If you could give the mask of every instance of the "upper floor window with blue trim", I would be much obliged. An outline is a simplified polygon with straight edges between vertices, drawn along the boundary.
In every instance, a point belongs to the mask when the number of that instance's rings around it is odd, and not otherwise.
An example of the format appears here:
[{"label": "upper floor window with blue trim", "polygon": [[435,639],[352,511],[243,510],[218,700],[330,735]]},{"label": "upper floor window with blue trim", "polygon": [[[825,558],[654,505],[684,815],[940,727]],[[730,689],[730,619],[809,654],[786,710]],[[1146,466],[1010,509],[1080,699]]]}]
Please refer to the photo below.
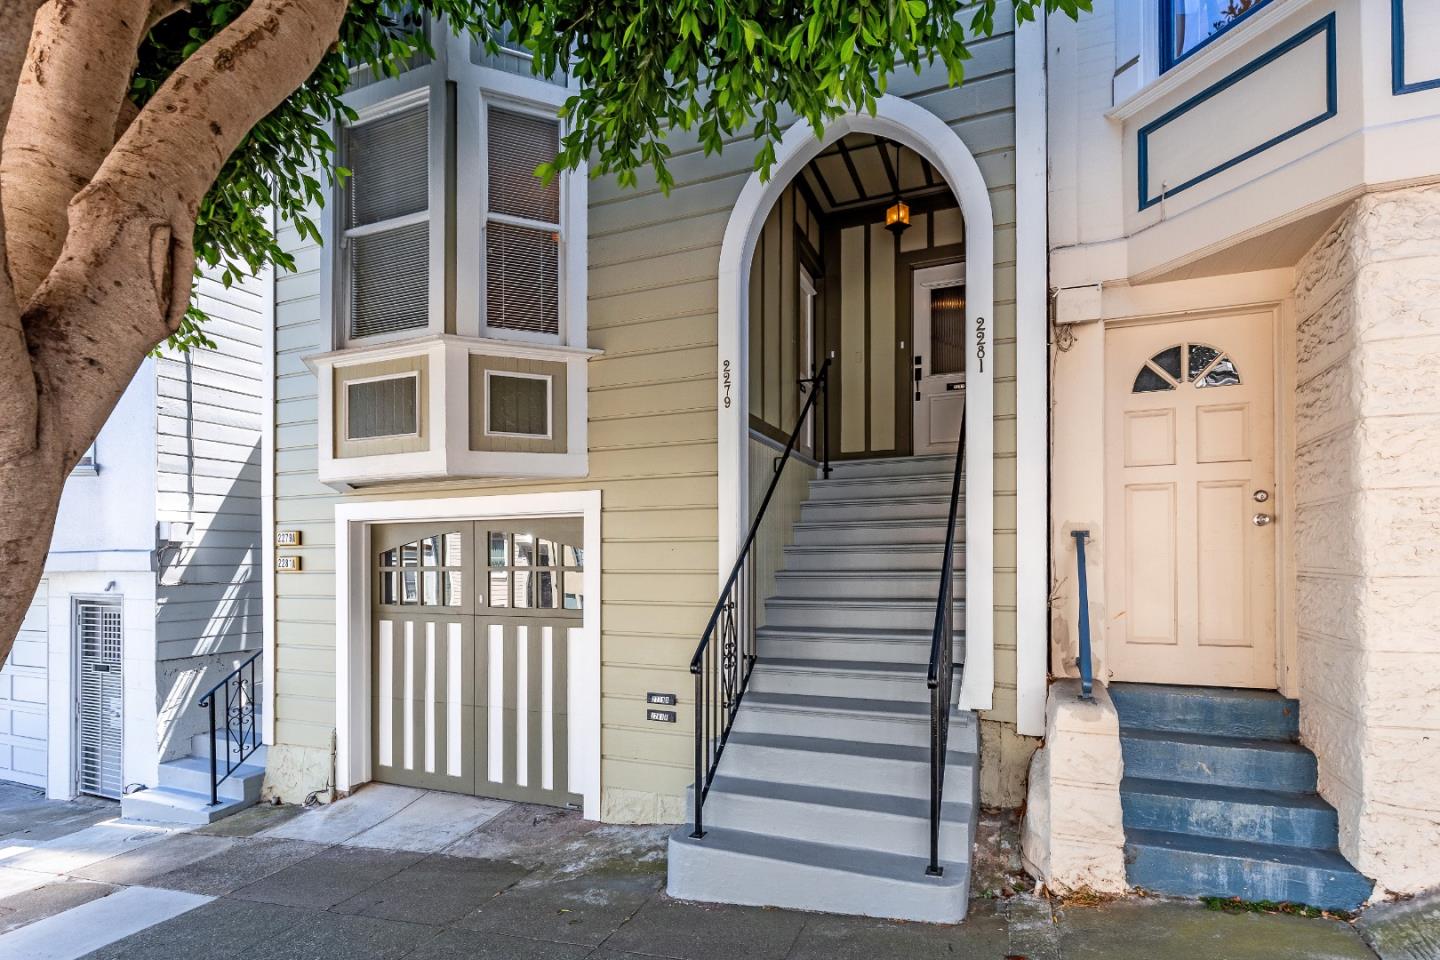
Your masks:
[{"label": "upper floor window with blue trim", "polygon": [[1160,25],[1161,67],[1163,73],[1272,0],[1160,0]]}]

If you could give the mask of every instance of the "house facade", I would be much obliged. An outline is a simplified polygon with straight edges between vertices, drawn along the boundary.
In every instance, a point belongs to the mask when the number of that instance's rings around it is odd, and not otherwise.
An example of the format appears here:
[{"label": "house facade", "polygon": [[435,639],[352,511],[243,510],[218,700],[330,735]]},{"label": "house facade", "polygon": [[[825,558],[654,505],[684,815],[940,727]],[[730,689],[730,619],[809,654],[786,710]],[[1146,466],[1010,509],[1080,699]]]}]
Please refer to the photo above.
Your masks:
[{"label": "house facade", "polygon": [[[1335,289],[1360,304],[1375,215],[1398,184],[1424,209],[1425,150],[1367,149],[1383,136],[1424,138],[1431,93],[1390,91],[1391,12],[1367,4],[1272,0],[1211,34],[1149,1],[1018,29],[1002,17],[953,89],[941,67],[896,76],[873,112],[838,117],[822,134],[792,122],[766,179],[745,137],[710,157],[685,133],[670,138],[672,191],[574,172],[542,185],[530,173],[556,150],[571,77],[535,78],[522,48],[488,49],[434,24],[435,55],[388,79],[357,70],[349,99],[359,118],[335,131],[350,179],[324,211],[324,246],[284,233],[299,269],[274,278],[274,422],[261,443],[273,555],[265,620],[266,793],[291,803],[385,782],[571,807],[604,822],[670,822],[672,894],[952,922],[964,915],[977,807],[1028,805],[1026,857],[1054,886],[1159,886],[1126,873],[1126,857],[1166,823],[1137,826],[1124,764],[1190,815],[1196,799],[1163,766],[1177,751],[1164,722],[1138,728],[1122,699],[1179,698],[1160,713],[1228,724],[1239,709],[1290,759],[1311,830],[1289,846],[1335,853],[1316,896],[1434,883],[1404,850],[1393,873],[1368,852],[1377,830],[1418,831],[1435,816],[1419,785],[1385,794],[1384,758],[1427,749],[1423,703],[1398,727],[1370,701],[1386,642],[1352,611],[1403,607],[1374,593],[1422,574],[1387,572],[1370,550],[1390,541],[1360,446],[1345,449],[1357,486],[1333,493],[1318,445],[1302,482],[1300,453],[1373,416],[1357,385],[1325,393],[1357,402],[1350,419],[1302,431],[1303,387],[1333,355],[1384,381],[1361,336],[1319,336],[1302,363],[1299,316],[1322,317]],[[1086,532],[1094,694],[1077,701],[1076,531]],[[1302,503],[1333,539],[1330,505],[1347,496],[1344,543],[1305,540]],[[1331,610],[1327,577],[1342,578],[1358,604]],[[1260,849],[1228,850],[1235,863],[1268,862],[1274,835]],[[1123,633],[1131,622],[1179,624],[1168,635]],[[1347,702],[1325,686],[1344,658]],[[1128,490],[1164,490],[1130,515]],[[1355,567],[1325,566],[1328,547],[1347,550]],[[1128,744],[1160,742],[1153,769]],[[1416,38],[1431,27],[1423,10],[1405,28]],[[1410,639],[1418,676],[1429,640]],[[1196,875],[1195,856],[1161,873]],[[1139,422],[1129,447],[1114,431]]]},{"label": "house facade", "polygon": [[[193,753],[209,735],[208,715],[195,701],[240,661],[260,650],[262,638],[260,425],[270,404],[267,359],[271,313],[268,277],[246,279],[229,287],[208,276],[197,285],[197,301],[212,318],[205,331],[217,347],[147,358],[81,463],[67,481],[41,584],[0,680],[0,778],[44,788],[54,800],[85,794],[124,800],[125,815],[164,820],[190,820],[208,805],[208,784]],[[258,797],[259,776],[250,791]]]},{"label": "house facade", "polygon": [[[1163,4],[1106,2],[1078,22],[1049,22],[1052,337],[1050,547],[1055,587],[1051,671],[1074,678],[1082,623],[1088,618],[1097,702],[1077,702],[1074,682],[1053,687],[1045,752],[1033,771],[1027,854],[1042,877],[1113,890],[1135,885],[1317,903],[1343,889],[1411,892],[1436,884],[1440,822],[1434,531],[1437,474],[1429,443],[1440,427],[1426,373],[1438,350],[1429,302],[1437,253],[1434,144],[1440,132],[1440,16],[1428,3],[1267,1],[1228,10],[1206,3]],[[1076,535],[1084,542],[1088,601],[1082,611]]]}]

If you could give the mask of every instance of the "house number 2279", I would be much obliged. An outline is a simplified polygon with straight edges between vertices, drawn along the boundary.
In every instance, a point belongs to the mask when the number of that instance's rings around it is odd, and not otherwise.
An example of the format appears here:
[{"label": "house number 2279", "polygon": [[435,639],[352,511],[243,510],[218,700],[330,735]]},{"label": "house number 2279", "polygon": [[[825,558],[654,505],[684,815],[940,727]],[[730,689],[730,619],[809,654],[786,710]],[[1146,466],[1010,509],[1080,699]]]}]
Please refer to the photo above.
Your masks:
[{"label": "house number 2279", "polygon": [[732,403],[731,393],[732,385],[731,361],[727,359],[722,363],[722,382],[724,391],[723,406],[727,409],[731,407]]},{"label": "house number 2279", "polygon": [[977,317],[975,323],[975,331],[976,353],[978,372],[983,373],[986,354],[986,320],[982,317]]}]

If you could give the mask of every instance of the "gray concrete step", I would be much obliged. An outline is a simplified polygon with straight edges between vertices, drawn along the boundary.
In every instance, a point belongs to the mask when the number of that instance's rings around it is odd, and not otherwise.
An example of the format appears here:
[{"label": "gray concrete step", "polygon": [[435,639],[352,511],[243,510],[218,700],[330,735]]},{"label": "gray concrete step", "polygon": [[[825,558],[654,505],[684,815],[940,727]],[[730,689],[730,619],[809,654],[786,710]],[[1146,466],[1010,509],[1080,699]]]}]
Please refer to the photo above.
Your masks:
[{"label": "gray concrete step", "polygon": [[[761,823],[769,835],[818,843],[842,843],[855,848],[929,857],[930,812],[928,798],[838,789],[805,784],[783,783],[726,776],[715,778],[708,790],[703,810],[705,827],[745,830]],[[972,809],[967,800],[942,803],[940,857],[957,865],[970,861]],[[693,790],[687,792],[686,820],[693,822]]]},{"label": "gray concrete step", "polygon": [[954,479],[950,472],[936,474],[919,474],[898,476],[869,476],[822,479],[811,480],[809,494],[811,500],[896,498],[950,496]]},{"label": "gray concrete step", "polygon": [[[793,526],[793,543],[800,545],[840,546],[847,545],[905,543],[915,544],[926,543],[943,544],[946,536],[945,516],[916,519],[876,518],[862,515],[851,514],[837,519],[811,521],[803,518]],[[956,534],[957,542],[964,540],[964,521],[957,520]]]},{"label": "gray concrete step", "polygon": [[940,923],[958,923],[965,916],[969,885],[968,863],[949,864],[940,878],[926,875],[926,858],[778,837],[759,832],[714,828],[698,839],[689,836],[689,825],[678,827],[669,840],[668,894],[679,899],[708,900]]},{"label": "gray concrete step", "polygon": [[[775,597],[841,599],[857,596],[911,600],[929,599],[933,605],[937,597],[940,577],[939,565],[934,570],[782,570],[775,575]],[[952,578],[954,597],[964,597],[964,577]]]},{"label": "gray concrete step", "polygon": [[[912,571],[929,572],[937,582],[943,559],[943,542],[937,541],[933,543],[889,543],[840,545],[824,544],[791,544],[784,549],[785,572],[814,571]],[[957,544],[954,556],[956,565],[963,565],[964,544]]]},{"label": "gray concrete step", "polygon": [[930,475],[954,475],[955,453],[938,455],[832,461],[832,480],[840,480],[875,477],[893,478]]},{"label": "gray concrete step", "polygon": [[[869,744],[879,743],[929,748],[929,701],[887,701],[859,698],[824,697],[781,693],[747,693],[734,725],[734,731],[793,736],[840,739]],[[952,712],[952,733],[956,719],[964,715]]]},{"label": "gray concrete step", "polygon": [[[733,731],[722,756],[721,774],[739,778],[928,800],[931,771],[928,718],[921,728],[923,742],[881,743],[836,738]],[[957,721],[952,727],[947,748],[945,798],[958,801],[969,797],[976,782],[976,726]]]},{"label": "gray concrete step", "polygon": [[949,492],[942,495],[907,497],[903,498],[883,496],[864,499],[808,499],[801,507],[800,518],[801,522],[814,522],[841,521],[858,517],[869,519],[933,519],[943,525],[949,514]]},{"label": "gray concrete step", "polygon": [[[851,596],[843,599],[778,597],[768,600],[765,607],[765,623],[770,626],[789,627],[848,628],[866,630],[904,629],[908,630],[933,629],[936,603],[934,597],[907,599]],[[955,624],[964,624],[964,600],[957,599],[954,606]]]},{"label": "gray concrete step", "polygon": [[203,793],[162,786],[149,788],[124,796],[121,801],[121,817],[134,820],[203,825],[216,821],[253,805],[253,801],[221,798],[219,805],[209,805],[208,785]]},{"label": "gray concrete step", "polygon": [[748,687],[751,692],[786,693],[839,697],[876,698],[888,700],[930,700],[927,682],[928,662],[896,662],[856,660],[781,658],[764,657],[757,662]]},{"label": "gray concrete step", "polygon": [[[779,626],[766,624],[757,629],[757,645],[760,658],[899,662],[929,664],[932,628],[867,630],[842,627]],[[958,633],[955,645],[957,662],[963,662],[963,640]]]},{"label": "gray concrete step", "polygon": [[[208,757],[191,756],[162,763],[159,768],[159,785],[207,795],[210,789],[210,766]],[[237,767],[219,785],[218,791],[221,798],[244,800],[253,803],[259,800],[265,773],[265,766],[253,762],[253,756]],[[225,766],[222,758],[217,771],[220,776],[225,776]]]}]

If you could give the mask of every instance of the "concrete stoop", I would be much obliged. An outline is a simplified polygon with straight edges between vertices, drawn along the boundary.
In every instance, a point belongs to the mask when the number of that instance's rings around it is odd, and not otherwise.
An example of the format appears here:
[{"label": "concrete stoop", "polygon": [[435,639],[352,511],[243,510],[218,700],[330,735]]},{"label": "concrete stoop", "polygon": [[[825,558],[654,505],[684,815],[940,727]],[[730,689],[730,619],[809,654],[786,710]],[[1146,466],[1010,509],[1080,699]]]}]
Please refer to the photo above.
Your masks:
[{"label": "concrete stoop", "polygon": [[[127,819],[201,825],[211,823],[254,805],[259,801],[265,773],[266,747],[262,745],[253,753],[218,786],[219,802],[212,806],[210,802],[209,736],[203,733],[192,738],[191,755],[162,763],[159,768],[159,784],[124,796],[121,801],[121,816]],[[220,773],[224,771],[224,752],[232,747],[226,738],[217,738],[217,749],[220,753]]]},{"label": "concrete stoop", "polygon": [[[693,789],[687,799],[687,821],[670,836],[668,893],[673,897],[941,923],[958,923],[966,913],[978,799],[978,721],[970,712],[951,711],[940,837],[943,876],[929,877],[930,697],[926,677],[953,457],[926,457],[838,464],[831,480],[814,480],[757,635],[758,660],[703,807],[705,835],[693,838]],[[963,623],[963,590],[956,589],[956,622]],[[957,664],[963,657],[963,637],[956,633]],[[956,565],[963,563],[963,547],[957,543]]]},{"label": "concrete stoop", "polygon": [[1168,895],[1237,897],[1243,900],[1301,903],[1327,909],[1355,910],[1370,897],[1374,885],[1350,866],[1338,849],[1337,813],[1317,793],[1316,758],[1298,742],[1298,703],[1273,692],[1140,684],[1112,684],[1108,689],[1118,712],[1124,768],[1120,789],[1126,838],[1126,876],[1133,886]]}]

